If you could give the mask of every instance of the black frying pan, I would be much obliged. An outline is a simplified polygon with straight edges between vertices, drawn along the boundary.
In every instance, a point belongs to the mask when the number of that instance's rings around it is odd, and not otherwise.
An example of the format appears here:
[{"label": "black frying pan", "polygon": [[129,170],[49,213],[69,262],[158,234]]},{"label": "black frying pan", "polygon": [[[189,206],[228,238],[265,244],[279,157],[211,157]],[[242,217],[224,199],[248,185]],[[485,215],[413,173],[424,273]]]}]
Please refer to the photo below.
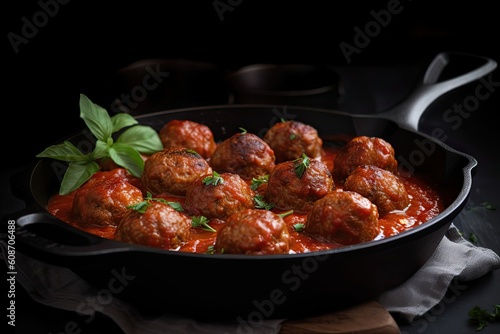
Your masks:
[{"label": "black frying pan", "polygon": [[[282,117],[297,120],[315,127],[321,136],[336,134],[378,136],[393,144],[403,172],[425,174],[434,185],[446,193],[446,210],[417,228],[386,239],[325,251],[301,254],[255,256],[218,254],[196,254],[167,251],[100,238],[73,228],[47,213],[45,208],[48,198],[59,188],[59,181],[50,159],[40,160],[31,172],[29,183],[29,194],[34,203],[28,210],[14,215],[18,249],[33,257],[68,267],[97,287],[110,290],[119,298],[131,301],[139,307],[182,314],[192,317],[229,318],[244,322],[254,322],[267,318],[291,317],[298,314],[302,316],[312,310],[333,309],[370,299],[408,279],[429,259],[453,220],[465,205],[471,186],[473,170],[477,163],[473,157],[457,151],[428,135],[417,131],[419,117],[431,103],[448,92],[485,76],[497,67],[491,59],[452,53],[441,53],[433,60],[423,77],[422,82],[404,102],[388,112],[376,115],[352,115],[338,111],[303,107],[268,105],[230,105],[177,109],[137,116],[139,122],[159,130],[167,121],[174,119],[188,119],[207,124],[212,130],[217,141],[226,138],[244,127],[250,132],[261,134]],[[443,80],[455,61],[464,62],[474,67],[466,73]],[[88,140],[83,132],[69,139],[75,143]],[[119,275],[123,289],[114,288]]]}]

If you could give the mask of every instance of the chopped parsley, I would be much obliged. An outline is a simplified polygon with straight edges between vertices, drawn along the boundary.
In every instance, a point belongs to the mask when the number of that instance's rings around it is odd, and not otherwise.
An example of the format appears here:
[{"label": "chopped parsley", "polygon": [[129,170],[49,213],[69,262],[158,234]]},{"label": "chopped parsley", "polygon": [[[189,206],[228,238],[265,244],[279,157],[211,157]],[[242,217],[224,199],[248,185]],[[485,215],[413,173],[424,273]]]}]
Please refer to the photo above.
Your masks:
[{"label": "chopped parsley", "polygon": [[289,211],[284,212],[280,214],[279,215],[283,218],[284,218],[290,215],[294,212],[293,210],[289,210]]},{"label": "chopped parsley", "polygon": [[471,233],[469,235],[469,240],[471,243],[475,243],[477,242],[477,238],[475,234]]},{"label": "chopped parsley", "polygon": [[209,245],[211,246],[208,246],[207,251],[206,250],[205,254],[214,254],[215,252],[215,247],[213,245]]},{"label": "chopped parsley", "polygon": [[269,176],[267,173],[266,175],[262,175],[257,177],[258,178],[252,178],[250,187],[251,187],[252,190],[256,190],[259,186],[268,182]]},{"label": "chopped parsley", "polygon": [[478,205],[470,207],[470,206],[466,208],[468,210],[474,212],[476,212],[484,209],[492,211],[496,210],[496,207],[491,203],[487,202],[483,202]]},{"label": "chopped parsley", "polygon": [[301,178],[306,170],[310,165],[310,160],[308,156],[304,153],[303,153],[301,157],[294,160],[294,167],[297,177]]},{"label": "chopped parsley", "polygon": [[188,153],[189,153],[196,156],[197,157],[201,157],[199,153],[192,149],[188,149],[184,150]]},{"label": "chopped parsley", "polygon": [[303,230],[305,226],[305,225],[301,223],[297,223],[293,225],[294,230],[298,232],[304,231]]},{"label": "chopped parsley", "polygon": [[264,196],[262,195],[257,195],[254,197],[255,207],[258,209],[263,209],[270,210],[272,209],[274,205],[272,203],[268,203],[264,200]]},{"label": "chopped parsley", "polygon": [[200,228],[207,231],[212,232],[216,232],[215,228],[214,230],[210,225],[208,225],[209,220],[204,216],[194,216],[196,217],[192,217],[192,227],[196,228]]},{"label": "chopped parsley", "polygon": [[179,202],[174,202],[166,201],[165,199],[161,198],[153,198],[151,193],[147,191],[147,194],[143,201],[133,205],[127,206],[127,208],[137,211],[141,213],[145,213],[147,209],[151,204],[152,201],[159,202],[170,205],[171,207],[177,211],[181,212],[184,210]]},{"label": "chopped parsley", "polygon": [[495,304],[493,312],[489,312],[485,309],[476,306],[469,310],[468,315],[469,321],[477,325],[476,330],[477,332],[485,328],[490,322],[495,321],[500,321],[500,304]]},{"label": "chopped parsley", "polygon": [[214,170],[212,176],[208,176],[203,179],[202,181],[204,185],[211,185],[215,186],[224,183],[224,179],[220,176],[220,174],[215,171]]}]

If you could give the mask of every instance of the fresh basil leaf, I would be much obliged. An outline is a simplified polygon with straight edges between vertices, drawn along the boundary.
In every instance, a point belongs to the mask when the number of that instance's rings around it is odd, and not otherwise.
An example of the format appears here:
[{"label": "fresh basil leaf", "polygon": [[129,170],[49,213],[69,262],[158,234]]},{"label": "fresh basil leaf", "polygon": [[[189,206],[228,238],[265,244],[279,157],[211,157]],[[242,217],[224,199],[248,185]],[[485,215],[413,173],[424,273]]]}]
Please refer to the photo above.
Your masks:
[{"label": "fresh basil leaf", "polygon": [[106,110],[98,105],[94,103],[83,94],[80,94],[80,116],[84,121],[89,129],[97,139],[101,140],[105,142],[110,138],[113,132],[113,127],[112,122]]},{"label": "fresh basil leaf", "polygon": [[111,117],[112,125],[113,127],[112,132],[114,133],[126,127],[138,124],[138,121],[130,115],[125,113],[119,113]]},{"label": "fresh basil leaf", "polygon": [[93,158],[95,159],[99,159],[110,156],[109,155],[108,152],[110,145],[100,140],[97,140],[95,144],[95,147],[93,152],[92,153]]},{"label": "fresh basil leaf", "polygon": [[88,161],[83,163],[75,162],[70,163],[65,173],[60,187],[59,194],[65,195],[77,189],[95,173],[99,170],[99,166],[96,162],[92,161]]},{"label": "fresh basil leaf", "polygon": [[144,162],[139,152],[134,148],[128,145],[119,143],[115,143],[110,147],[108,152],[110,157],[116,164],[127,169],[131,174],[137,177],[141,177],[144,169]]},{"label": "fresh basil leaf", "polygon": [[138,125],[130,128],[126,130],[117,138],[116,143],[127,144],[134,148],[138,151],[145,154],[151,154],[162,150],[163,146],[159,136],[157,132],[153,128],[146,126],[142,125]]},{"label": "fresh basil leaf", "polygon": [[69,141],[65,141],[63,144],[53,145],[47,148],[35,157],[46,158],[51,158],[64,161],[71,162],[80,162],[89,160],[88,156],[83,154],[71,143]]}]

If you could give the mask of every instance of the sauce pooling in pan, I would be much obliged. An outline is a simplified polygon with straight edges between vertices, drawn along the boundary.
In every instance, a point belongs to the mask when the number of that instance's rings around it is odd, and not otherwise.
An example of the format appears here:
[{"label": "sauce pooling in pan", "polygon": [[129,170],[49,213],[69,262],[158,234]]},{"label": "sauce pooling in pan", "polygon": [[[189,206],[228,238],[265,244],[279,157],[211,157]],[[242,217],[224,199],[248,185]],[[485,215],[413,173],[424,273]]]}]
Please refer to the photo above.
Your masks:
[{"label": "sauce pooling in pan", "polygon": [[[197,123],[177,120],[168,124],[168,131],[159,132],[172,137],[162,139],[166,149],[145,158],[145,168],[141,178],[134,177],[124,169],[113,165],[104,167],[78,189],[67,195],[53,194],[47,205],[48,211],[56,217],[77,228],[100,237],[181,252],[206,253],[247,254],[251,255],[300,253],[337,248],[368,241],[387,238],[421,225],[441,212],[444,206],[440,193],[429,184],[422,175],[399,175],[392,145],[380,138],[362,136],[348,139],[342,147],[325,146],[313,128],[296,121],[281,122],[262,139],[243,131],[216,145],[209,157],[203,157],[195,151],[201,147],[213,146],[200,140],[214,140],[207,133],[207,128],[203,127],[204,136],[195,138]],[[214,153],[217,157],[217,164],[211,164],[210,157]]]}]

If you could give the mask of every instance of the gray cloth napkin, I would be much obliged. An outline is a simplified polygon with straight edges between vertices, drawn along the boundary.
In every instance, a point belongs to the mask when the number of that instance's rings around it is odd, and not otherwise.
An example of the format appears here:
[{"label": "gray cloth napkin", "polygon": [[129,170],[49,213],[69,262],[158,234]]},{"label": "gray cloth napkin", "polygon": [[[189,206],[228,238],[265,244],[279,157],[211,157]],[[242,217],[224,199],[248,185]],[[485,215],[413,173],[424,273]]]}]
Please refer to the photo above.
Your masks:
[{"label": "gray cloth napkin", "polygon": [[[98,294],[97,289],[87,283],[69,269],[45,263],[26,256],[18,252],[16,258],[17,280],[35,301],[53,307],[79,313],[86,319],[91,319],[92,314],[89,310],[103,313],[112,319],[126,334],[139,333],[143,334],[184,333],[194,333],[207,334],[220,333],[227,334],[248,332],[249,328],[242,328],[240,324],[234,323],[203,322],[168,314],[153,317],[143,314],[128,303],[117,298],[90,308],[83,302],[89,298],[95,298]],[[378,300],[388,311],[400,314],[410,322],[417,317],[422,315],[440,302],[454,277],[464,281],[475,279],[500,266],[500,257],[491,250],[475,246],[461,237],[457,229],[453,224],[427,263],[411,278],[401,285],[382,294]],[[265,321],[251,328],[251,333],[279,333],[283,319],[274,319]],[[0,243],[1,252],[0,257],[7,261],[6,243],[3,239]]]},{"label": "gray cloth napkin", "polygon": [[500,268],[500,256],[489,249],[476,246],[463,238],[456,227],[452,223],[449,229],[431,257],[412,277],[402,284],[381,294],[377,301],[390,312],[398,315],[409,322],[421,316],[438,304],[443,298],[453,280],[468,281],[476,279],[495,269]]}]

